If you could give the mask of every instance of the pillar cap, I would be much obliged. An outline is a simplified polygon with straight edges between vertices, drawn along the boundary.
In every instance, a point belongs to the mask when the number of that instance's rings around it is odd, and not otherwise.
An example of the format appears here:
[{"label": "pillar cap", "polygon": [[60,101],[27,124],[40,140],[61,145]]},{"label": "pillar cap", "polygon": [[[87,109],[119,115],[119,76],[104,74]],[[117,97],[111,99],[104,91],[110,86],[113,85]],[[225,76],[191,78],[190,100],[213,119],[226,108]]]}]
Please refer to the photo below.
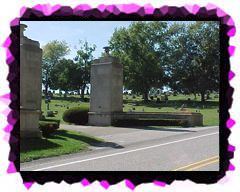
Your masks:
[{"label": "pillar cap", "polygon": [[20,36],[24,36],[24,32],[28,26],[24,24],[20,24]]},{"label": "pillar cap", "polygon": [[104,50],[107,55],[109,56],[110,54],[109,55],[110,47],[108,46],[106,46],[102,48],[104,49]]}]

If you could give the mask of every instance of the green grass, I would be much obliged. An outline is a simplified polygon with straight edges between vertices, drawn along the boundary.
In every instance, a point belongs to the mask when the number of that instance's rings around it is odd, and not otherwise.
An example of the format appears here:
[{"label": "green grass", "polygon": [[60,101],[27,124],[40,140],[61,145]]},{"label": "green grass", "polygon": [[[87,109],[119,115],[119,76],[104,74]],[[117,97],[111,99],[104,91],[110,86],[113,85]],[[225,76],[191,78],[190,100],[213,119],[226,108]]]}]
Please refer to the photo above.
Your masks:
[{"label": "green grass", "polygon": [[80,132],[70,131],[64,130],[62,129],[58,130],[54,133],[46,138],[38,138],[32,139],[22,140],[20,146],[20,162],[25,162],[41,158],[56,156],[67,154],[74,153],[82,151],[87,150],[89,145],[98,145],[102,143],[104,143],[103,140],[84,134]]},{"label": "green grass", "polygon": [[[142,112],[144,108],[144,112],[182,112],[178,109],[180,108],[176,109],[173,107],[159,107],[159,105],[157,105],[154,107],[149,107],[145,105],[135,106],[131,106],[133,105],[126,104],[124,108],[124,111],[127,112],[131,110],[131,111],[138,112]],[[202,113],[203,117],[203,122],[204,126],[208,126],[219,125],[219,113],[217,112],[218,108],[219,107],[216,107],[212,108],[208,108],[200,109],[200,113]],[[196,112],[196,108],[189,108],[187,106],[186,110],[190,112]],[[132,109],[135,108],[135,110]]]},{"label": "green grass", "polygon": [[[156,103],[156,97],[152,102],[151,99],[148,103],[144,103],[141,96],[136,96],[136,99],[130,96],[123,95],[123,101],[124,105],[123,110],[125,112],[131,111],[140,112],[144,111],[145,112],[180,112],[180,107],[184,104],[186,105],[186,109],[191,112],[195,112],[198,108],[203,115],[204,126],[208,126],[219,125],[219,112],[218,114],[219,105],[218,98],[214,98],[211,94],[212,99],[202,102],[200,100],[200,96],[197,96],[197,98],[195,101],[193,95],[189,95],[185,96],[186,95],[170,96],[168,98],[169,100],[166,104],[165,100],[160,103]],[[50,110],[54,111],[58,111],[58,114],[52,119],[60,119],[62,124],[66,124],[62,119],[62,115],[67,108],[75,107],[80,106],[89,107],[89,102],[80,102],[79,96],[70,96],[66,98],[54,97],[56,98],[51,101],[50,106]],[[42,110],[44,111],[44,115],[46,115],[46,105],[43,99],[42,102]],[[189,97],[192,101],[186,101]],[[61,106],[55,106],[57,105],[63,105]],[[137,104],[139,106],[134,106]]]},{"label": "green grass", "polygon": [[[155,97],[153,101],[150,100],[149,102],[145,103],[142,99],[142,97],[137,97],[134,99],[130,96],[125,96],[124,94],[124,106],[123,111],[128,112],[128,111],[139,112],[180,112],[180,108],[184,103],[187,111],[192,112],[196,112],[196,110],[200,110],[201,111],[199,112],[203,114],[203,122],[204,126],[208,126],[219,125],[219,112],[218,114],[219,105],[218,98],[213,98],[213,95],[211,95],[212,99],[202,102],[200,100],[200,96],[197,96],[197,98],[195,101],[193,95],[189,95],[185,96],[186,95],[170,96],[167,98],[169,99],[167,102],[163,101],[159,102],[161,103],[156,103],[156,99]],[[188,98],[192,99],[190,100],[192,101],[187,101]],[[127,97],[128,99],[125,98]]]},{"label": "green grass", "polygon": [[[59,119],[61,124],[65,124],[67,123],[63,121],[62,116],[65,111],[69,108],[71,108],[81,106],[88,107],[90,106],[89,102],[81,102],[79,98],[72,96],[70,98],[70,96],[66,98],[55,97],[55,99],[52,99],[50,103],[49,102],[49,107],[51,111],[58,111],[58,114],[55,115],[55,117],[47,117],[49,119]],[[41,107],[43,112],[46,117],[47,106],[44,99],[42,99],[42,105]]]}]

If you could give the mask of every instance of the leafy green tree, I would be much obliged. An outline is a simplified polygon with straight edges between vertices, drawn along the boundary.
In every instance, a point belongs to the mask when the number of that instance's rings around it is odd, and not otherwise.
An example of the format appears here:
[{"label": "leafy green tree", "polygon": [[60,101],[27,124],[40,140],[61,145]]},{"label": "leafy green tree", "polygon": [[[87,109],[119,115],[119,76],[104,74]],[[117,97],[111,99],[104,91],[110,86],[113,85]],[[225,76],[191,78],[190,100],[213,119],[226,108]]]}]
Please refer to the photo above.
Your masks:
[{"label": "leafy green tree", "polygon": [[169,65],[166,65],[166,69],[168,78],[168,85],[174,90],[180,92],[188,93],[190,92],[194,92],[194,83],[192,76],[193,74],[191,70],[193,69],[191,63],[193,54],[191,52],[196,49],[189,39],[186,28],[187,26],[183,23],[173,23],[175,24],[171,25],[168,32],[170,37],[168,43],[168,53],[166,61]]},{"label": "leafy green tree", "polygon": [[164,79],[163,62],[164,49],[166,46],[165,35],[167,31],[167,22],[144,22],[134,22],[127,28],[123,27],[115,30],[109,42],[110,46],[112,50],[112,55],[120,59],[124,66],[124,86],[128,89],[130,89],[134,92],[142,94],[145,101],[149,100],[148,99],[148,94],[151,87],[160,87],[164,84]]},{"label": "leafy green tree", "polygon": [[76,88],[76,81],[75,77],[78,75],[80,77],[82,76],[78,74],[78,67],[72,60],[68,59],[61,59],[58,63],[54,65],[50,74],[51,76],[51,80],[55,82],[54,83],[52,87],[54,89],[59,89],[65,91],[65,95],[67,95],[68,91],[73,90]]},{"label": "leafy green tree", "polygon": [[219,72],[220,62],[219,27],[217,22],[196,22],[188,25],[176,23],[171,26],[169,32],[171,36],[169,43],[170,50],[167,61],[169,63],[168,68],[169,84],[172,89],[183,92],[188,93],[192,93],[196,96],[197,93],[201,94],[201,100],[205,102],[205,96],[208,91],[219,91]]},{"label": "leafy green tree", "polygon": [[84,93],[87,86],[90,82],[90,72],[91,64],[93,60],[93,52],[95,51],[96,47],[96,45],[90,45],[87,41],[83,42],[84,41],[79,41],[80,47],[78,51],[77,49],[77,55],[75,59],[75,62],[78,64],[80,72],[81,77],[81,81],[79,81],[79,83],[81,91],[81,99],[84,99]]},{"label": "leafy green tree", "polygon": [[43,59],[42,66],[42,83],[44,84],[45,90],[45,95],[47,95],[49,87],[54,87],[54,85],[55,81],[51,80],[51,75],[50,75],[54,66],[65,56],[70,52],[70,50],[66,42],[64,41],[59,42],[61,41],[53,40],[55,41],[51,41],[44,46],[43,49],[43,56],[42,61]]}]

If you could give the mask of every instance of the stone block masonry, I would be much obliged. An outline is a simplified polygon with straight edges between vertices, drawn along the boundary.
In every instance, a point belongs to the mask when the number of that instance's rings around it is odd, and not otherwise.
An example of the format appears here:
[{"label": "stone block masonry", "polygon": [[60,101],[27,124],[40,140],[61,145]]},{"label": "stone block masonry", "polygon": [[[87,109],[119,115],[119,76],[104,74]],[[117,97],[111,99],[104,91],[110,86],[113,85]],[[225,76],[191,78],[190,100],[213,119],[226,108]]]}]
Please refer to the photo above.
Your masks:
[{"label": "stone block masonry", "polygon": [[22,138],[41,137],[41,133],[39,129],[39,120],[41,109],[41,82],[42,84],[41,75],[42,55],[42,51],[40,48],[39,42],[29,39],[23,35],[23,32],[27,26],[22,24],[20,26],[20,137]]},{"label": "stone block masonry", "polygon": [[117,60],[117,59],[107,54],[107,55],[96,60],[94,62],[91,66],[91,87],[90,104],[89,121],[89,125],[105,126],[109,126],[112,124],[113,112],[122,112],[123,98],[123,68],[121,64]]}]

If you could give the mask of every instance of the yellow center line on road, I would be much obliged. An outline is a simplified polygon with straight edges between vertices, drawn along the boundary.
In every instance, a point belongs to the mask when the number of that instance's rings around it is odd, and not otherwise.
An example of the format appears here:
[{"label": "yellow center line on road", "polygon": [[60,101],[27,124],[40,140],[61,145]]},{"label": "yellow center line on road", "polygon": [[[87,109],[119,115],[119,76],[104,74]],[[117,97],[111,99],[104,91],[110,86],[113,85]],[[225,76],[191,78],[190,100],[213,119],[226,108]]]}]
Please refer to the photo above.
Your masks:
[{"label": "yellow center line on road", "polygon": [[207,165],[215,163],[219,161],[219,159],[215,159],[217,160],[210,161],[204,164],[202,164],[198,166],[185,170],[186,171],[190,171],[195,170],[199,168],[203,167]]},{"label": "yellow center line on road", "polygon": [[215,156],[213,157],[199,161],[196,162],[185,166],[180,167],[172,171],[186,171],[184,170],[190,168],[194,169],[194,166],[199,166],[207,162],[215,160],[213,161],[216,161],[217,160],[218,162],[219,156]]}]

